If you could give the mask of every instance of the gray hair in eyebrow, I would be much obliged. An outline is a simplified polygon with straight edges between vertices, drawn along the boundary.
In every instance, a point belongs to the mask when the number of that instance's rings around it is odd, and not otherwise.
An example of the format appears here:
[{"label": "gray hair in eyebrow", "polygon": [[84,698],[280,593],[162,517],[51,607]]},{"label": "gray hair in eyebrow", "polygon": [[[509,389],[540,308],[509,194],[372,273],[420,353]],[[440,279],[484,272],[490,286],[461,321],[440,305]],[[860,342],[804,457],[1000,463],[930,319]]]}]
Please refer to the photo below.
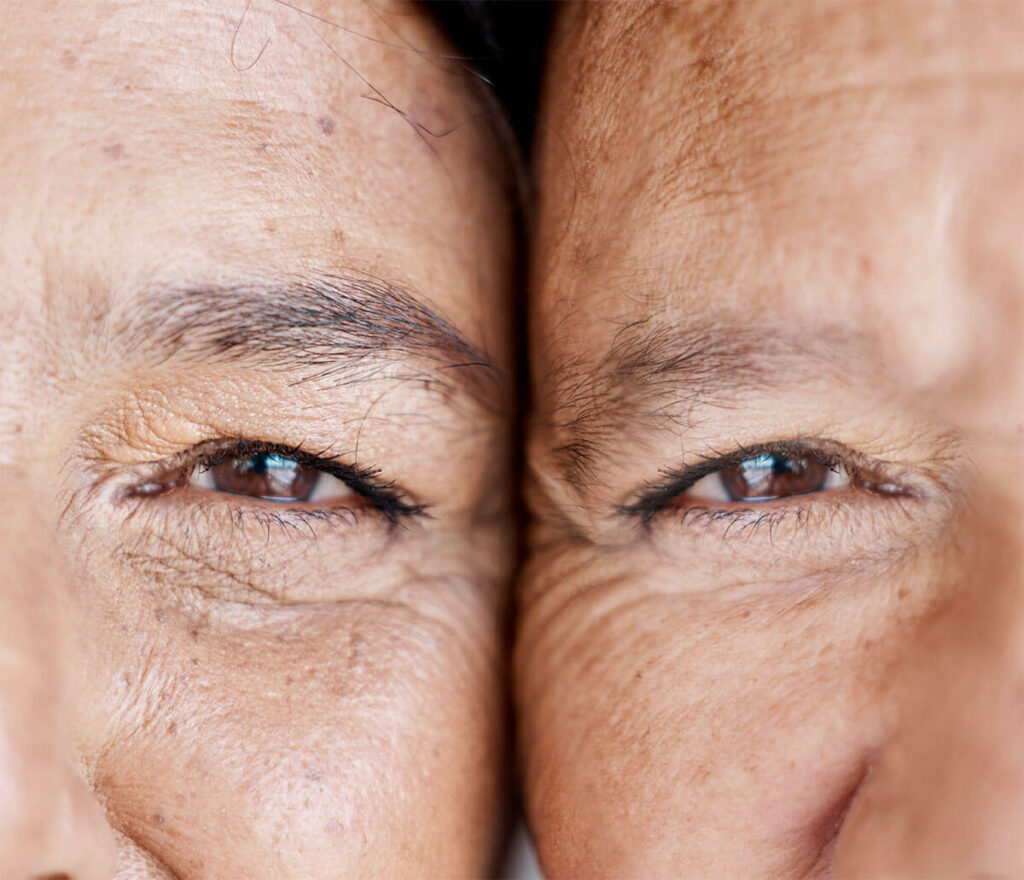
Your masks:
[{"label": "gray hair in eyebrow", "polygon": [[405,290],[377,279],[323,274],[312,278],[272,284],[215,285],[157,291],[138,302],[115,330],[115,340],[124,351],[165,361],[171,358],[248,360],[258,367],[292,370],[302,375],[301,382],[325,379],[343,384],[397,376],[387,365],[401,364],[400,377],[450,392],[456,388],[470,393],[479,403],[493,405],[495,393],[503,384],[500,372],[487,354],[468,341],[445,316]]},{"label": "gray hair in eyebrow", "polygon": [[683,326],[649,318],[626,323],[616,332],[611,345],[595,364],[584,363],[578,358],[566,358],[553,362],[542,377],[536,422],[553,441],[549,450],[564,481],[579,493],[597,480],[600,457],[614,452],[614,443],[656,426],[669,426],[678,431],[691,425],[698,406],[731,406],[745,385],[783,382],[787,385],[830,374],[841,374],[870,350],[868,341],[843,328],[817,328],[811,333],[765,321],[752,325],[737,315]]}]

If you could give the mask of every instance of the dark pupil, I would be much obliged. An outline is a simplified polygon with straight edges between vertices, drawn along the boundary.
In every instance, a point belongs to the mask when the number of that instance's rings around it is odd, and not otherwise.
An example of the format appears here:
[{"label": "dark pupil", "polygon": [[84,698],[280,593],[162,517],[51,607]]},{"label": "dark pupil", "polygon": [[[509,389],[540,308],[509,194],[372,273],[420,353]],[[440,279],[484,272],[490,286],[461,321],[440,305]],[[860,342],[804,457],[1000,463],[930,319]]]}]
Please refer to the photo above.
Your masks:
[{"label": "dark pupil", "polygon": [[232,458],[210,467],[213,483],[220,490],[232,493],[271,500],[303,501],[308,499],[320,475],[320,470],[279,455],[263,453]]},{"label": "dark pupil", "polygon": [[737,465],[726,468],[721,471],[722,484],[730,498],[735,501],[758,501],[808,493],[821,490],[827,481],[830,470],[826,465],[806,458],[789,458],[782,456],[767,455],[749,459]]}]

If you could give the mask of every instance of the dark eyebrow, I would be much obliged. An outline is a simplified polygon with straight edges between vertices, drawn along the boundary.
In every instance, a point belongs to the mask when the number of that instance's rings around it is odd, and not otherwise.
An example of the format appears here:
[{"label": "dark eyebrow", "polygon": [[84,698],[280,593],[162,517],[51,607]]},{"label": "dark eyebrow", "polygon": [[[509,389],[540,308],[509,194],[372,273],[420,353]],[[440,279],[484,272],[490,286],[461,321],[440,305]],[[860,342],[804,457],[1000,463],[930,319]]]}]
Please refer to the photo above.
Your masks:
[{"label": "dark eyebrow", "polygon": [[172,358],[249,360],[257,367],[291,370],[302,376],[301,381],[328,379],[343,384],[379,378],[385,366],[400,364],[399,378],[421,382],[446,391],[457,389],[493,406],[495,389],[503,386],[499,370],[486,353],[472,344],[438,311],[404,289],[377,279],[323,274],[309,279],[292,279],[277,283],[212,285],[156,290],[132,302],[115,326],[114,339],[123,352],[161,362]]},{"label": "dark eyebrow", "polygon": [[797,385],[827,374],[845,376],[858,362],[863,368],[869,341],[845,328],[818,328],[810,333],[775,323],[768,317],[755,315],[747,322],[736,316],[682,325],[651,319],[633,321],[618,329],[608,350],[593,364],[571,356],[553,362],[541,379],[539,422],[553,440],[549,451],[563,480],[579,492],[598,478],[597,465],[602,457],[614,452],[615,443],[636,436],[637,431],[666,427],[685,432],[699,406],[731,406],[741,391],[753,384]]}]

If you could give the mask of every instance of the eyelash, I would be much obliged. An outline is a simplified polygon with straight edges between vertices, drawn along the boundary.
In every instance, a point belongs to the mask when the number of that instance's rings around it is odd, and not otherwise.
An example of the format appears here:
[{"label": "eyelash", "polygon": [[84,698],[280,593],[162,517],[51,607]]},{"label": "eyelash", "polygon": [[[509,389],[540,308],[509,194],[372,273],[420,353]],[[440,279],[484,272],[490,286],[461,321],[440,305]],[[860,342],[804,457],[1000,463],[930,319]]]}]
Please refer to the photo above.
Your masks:
[{"label": "eyelash", "polygon": [[282,456],[335,477],[347,485],[354,493],[367,502],[366,506],[339,505],[319,509],[274,503],[273,508],[256,498],[246,503],[235,503],[236,519],[250,513],[264,525],[310,528],[317,522],[324,522],[339,518],[350,522],[358,519],[362,511],[369,510],[393,524],[426,514],[427,505],[413,503],[394,483],[381,481],[378,470],[352,465],[326,453],[312,454],[298,447],[241,438],[203,442],[159,464],[155,476],[130,488],[126,494],[135,497],[158,496],[185,487],[197,468],[207,470],[230,459],[264,454]]},{"label": "eyelash", "polygon": [[[715,506],[706,502],[683,506],[673,504],[701,479],[729,467],[760,456],[771,456],[808,459],[835,472],[842,467],[849,476],[851,487],[870,491],[877,495],[908,496],[913,494],[910,490],[893,482],[871,479],[882,465],[869,463],[856,453],[832,442],[820,440],[798,440],[794,441],[779,441],[739,448],[732,452],[674,471],[665,472],[665,482],[648,485],[635,501],[619,508],[621,514],[638,519],[645,527],[670,512],[675,513],[682,524],[697,523],[707,527],[724,523],[726,535],[736,524],[742,524],[743,531],[755,530],[766,525],[773,529],[794,515],[799,526],[806,522],[810,509],[806,500],[810,495],[835,493],[813,493],[759,503],[756,510],[750,506],[734,507]],[[805,500],[801,503],[793,503],[797,498]]]}]

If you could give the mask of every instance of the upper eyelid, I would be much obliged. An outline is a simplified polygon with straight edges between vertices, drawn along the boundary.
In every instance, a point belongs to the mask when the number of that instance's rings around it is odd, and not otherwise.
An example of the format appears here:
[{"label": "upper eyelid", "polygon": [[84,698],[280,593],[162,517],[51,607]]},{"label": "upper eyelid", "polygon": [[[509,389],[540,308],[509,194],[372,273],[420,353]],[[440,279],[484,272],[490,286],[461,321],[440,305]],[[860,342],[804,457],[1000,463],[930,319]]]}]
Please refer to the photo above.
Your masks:
[{"label": "upper eyelid", "polygon": [[692,465],[666,471],[664,476],[669,477],[680,493],[698,480],[723,468],[739,464],[749,459],[767,455],[810,458],[831,468],[839,464],[845,463],[843,454],[838,452],[822,453],[822,446],[835,446],[836,444],[820,440],[810,439],[806,440],[790,440],[766,442],[738,448],[731,452],[704,459]]}]

